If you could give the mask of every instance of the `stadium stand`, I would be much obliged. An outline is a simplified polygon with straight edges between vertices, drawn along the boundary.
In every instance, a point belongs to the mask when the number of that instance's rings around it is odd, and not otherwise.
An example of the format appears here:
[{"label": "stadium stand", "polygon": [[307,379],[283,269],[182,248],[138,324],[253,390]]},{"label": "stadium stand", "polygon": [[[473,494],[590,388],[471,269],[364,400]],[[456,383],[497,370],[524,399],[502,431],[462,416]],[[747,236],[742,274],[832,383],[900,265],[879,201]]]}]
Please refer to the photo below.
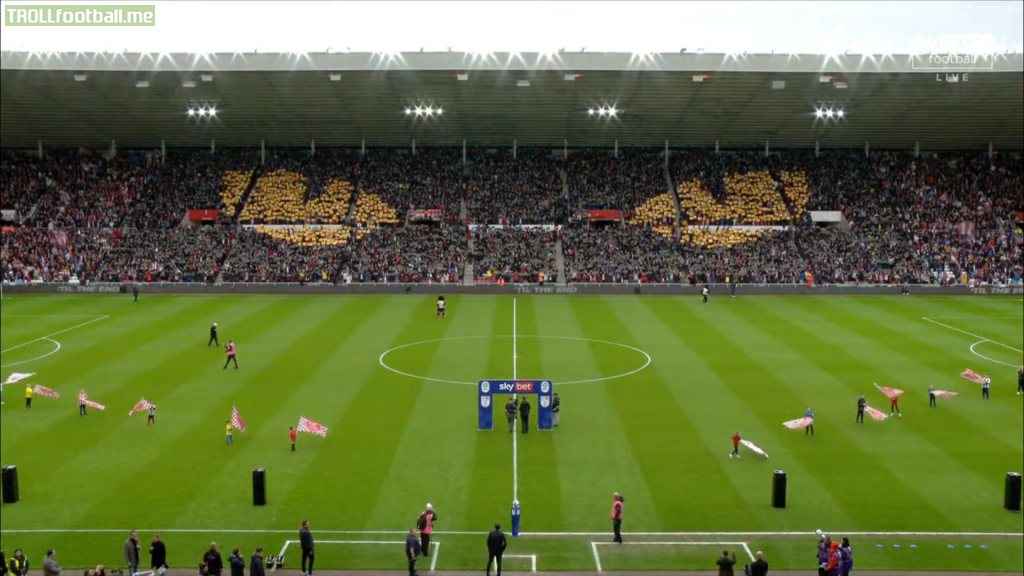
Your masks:
[{"label": "stadium stand", "polygon": [[[460,224],[464,191],[467,222],[571,222],[563,229],[566,282],[716,282],[728,277],[742,282],[995,283],[1021,282],[1023,236],[1019,217],[1023,166],[1019,154],[949,153],[917,157],[899,152],[783,153],[672,151],[671,170],[677,182],[676,191],[655,193],[664,177],[656,152],[623,152],[620,160],[596,152],[581,153],[567,164],[572,200],[562,197],[559,161],[543,153],[472,152],[464,178],[460,153],[447,149],[416,151],[370,150],[364,158],[354,151],[272,151],[262,169],[254,150],[229,150],[222,153],[172,151],[163,162],[153,152],[127,152],[114,157],[79,150],[55,151],[42,158],[7,150],[0,154],[4,210],[14,210],[2,237],[4,281],[226,281],[459,282],[469,260],[479,281],[534,282],[541,271],[549,279],[557,275],[554,235],[513,229],[477,231],[471,255],[465,226]],[[578,212],[571,219],[568,207],[621,205],[634,215],[612,227],[588,227]],[[441,226],[405,223],[410,206],[442,209]],[[212,225],[196,226],[185,217],[188,209],[222,209]],[[838,211],[844,221],[826,225],[812,221],[810,210]],[[239,205],[245,231],[230,218]]]},{"label": "stadium stand", "polygon": [[565,222],[567,215],[566,200],[562,193],[562,184],[558,162],[548,154],[537,151],[520,150],[514,159],[508,150],[500,151],[485,151],[473,154],[465,184],[465,198],[470,222],[482,224],[552,224]]}]

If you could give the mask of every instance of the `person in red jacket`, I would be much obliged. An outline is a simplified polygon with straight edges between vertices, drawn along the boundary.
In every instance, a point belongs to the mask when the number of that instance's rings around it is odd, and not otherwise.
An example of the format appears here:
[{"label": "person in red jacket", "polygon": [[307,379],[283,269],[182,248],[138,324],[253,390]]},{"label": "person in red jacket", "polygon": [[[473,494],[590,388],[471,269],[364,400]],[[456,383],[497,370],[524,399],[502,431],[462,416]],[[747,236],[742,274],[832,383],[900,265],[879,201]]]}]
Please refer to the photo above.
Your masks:
[{"label": "person in red jacket", "polygon": [[417,521],[417,528],[420,533],[420,538],[422,550],[422,554],[425,558],[429,556],[430,548],[429,550],[431,536],[433,528],[433,523],[437,520],[437,516],[432,505],[433,504],[427,503],[424,511],[422,512]]},{"label": "person in red jacket", "polygon": [[733,451],[729,455],[730,459],[734,457],[739,458],[740,456],[739,452],[739,448],[741,437],[740,433],[737,431],[732,437]]},{"label": "person in red jacket", "polygon": [[296,447],[297,433],[294,427],[289,427],[289,436],[291,447],[291,451],[296,451]]},{"label": "person in red jacket", "polygon": [[238,363],[236,357],[236,347],[233,341],[229,340],[225,346],[226,360],[225,364],[222,369],[226,369],[230,363],[234,362],[235,369],[238,369]]},{"label": "person in red jacket", "polygon": [[613,502],[611,512],[611,518],[613,522],[613,527],[614,535],[613,542],[621,544],[623,541],[621,533],[621,525],[623,517],[624,498],[616,491],[613,496]]}]

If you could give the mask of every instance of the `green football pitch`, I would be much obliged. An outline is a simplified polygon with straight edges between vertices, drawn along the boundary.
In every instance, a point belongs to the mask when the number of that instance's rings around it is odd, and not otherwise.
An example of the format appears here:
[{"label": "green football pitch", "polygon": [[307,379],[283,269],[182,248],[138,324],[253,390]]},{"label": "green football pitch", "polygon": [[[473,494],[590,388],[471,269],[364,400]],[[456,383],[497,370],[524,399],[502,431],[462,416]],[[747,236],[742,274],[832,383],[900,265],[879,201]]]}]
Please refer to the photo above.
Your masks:
[{"label": "green football pitch", "polygon": [[[1024,314],[1020,297],[714,297],[706,306],[696,297],[448,297],[448,318],[435,318],[433,296],[157,296],[144,293],[137,304],[127,296],[8,296],[2,301],[2,379],[14,372],[35,372],[28,381],[58,390],[59,400],[36,395],[31,410],[24,409],[23,382],[3,387],[1,463],[18,466],[21,502],[3,505],[0,536],[5,553],[20,546],[37,568],[47,547],[56,547],[64,567],[117,566],[128,529],[138,528],[144,551],[153,531],[161,532],[173,567],[194,569],[209,541],[250,553],[257,544],[273,555],[286,548],[287,568],[298,568],[297,531],[301,519],[311,520],[320,568],[401,569],[403,536],[429,501],[437,510],[435,569],[483,569],[485,532],[497,521],[507,529],[514,485],[522,503],[522,536],[510,542],[508,566],[518,570],[708,569],[722,549],[764,552],[773,568],[812,569],[816,529],[852,539],[857,568],[1018,571],[1024,563],[1024,519],[1002,508],[1006,472],[1024,470],[1024,396],[1016,395],[1016,368],[1022,361]],[[499,407],[494,431],[477,431],[476,380],[513,377],[550,379],[563,399],[560,429],[509,434]],[[901,417],[855,424],[857,396],[888,412],[888,400],[872,384],[904,388]],[[614,490],[625,495],[625,546],[611,546],[609,511]],[[241,369],[225,369],[223,348],[206,346],[210,323],[220,323],[220,343],[235,340]],[[302,415],[330,428],[326,438],[302,434],[292,453],[287,432]],[[788,508],[771,507],[771,479],[776,468],[789,474]],[[736,430],[769,453],[768,461],[747,451],[730,460],[731,436]],[[268,505],[252,506],[251,470],[266,468]],[[958,377],[965,367],[993,376],[991,400],[982,400],[980,386]],[[782,422],[801,417],[808,406],[816,411],[815,436],[782,427]],[[127,412],[142,396],[158,406],[156,426]],[[249,425],[226,446],[224,428],[234,405]],[[108,409],[79,417],[76,396],[81,388]],[[960,393],[929,408],[927,386]]]}]

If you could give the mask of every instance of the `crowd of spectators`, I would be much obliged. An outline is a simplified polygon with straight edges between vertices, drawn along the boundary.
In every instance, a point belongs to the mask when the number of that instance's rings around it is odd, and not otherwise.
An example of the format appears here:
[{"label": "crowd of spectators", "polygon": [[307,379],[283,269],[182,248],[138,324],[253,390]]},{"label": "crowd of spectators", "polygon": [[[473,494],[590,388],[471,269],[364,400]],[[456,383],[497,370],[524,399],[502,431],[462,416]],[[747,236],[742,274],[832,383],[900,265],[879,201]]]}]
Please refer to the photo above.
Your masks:
[{"label": "crowd of spectators", "polygon": [[228,282],[325,282],[334,281],[339,267],[346,253],[345,244],[341,243],[331,244],[326,241],[330,234],[318,235],[315,244],[305,245],[288,236],[289,232],[271,234],[254,227],[238,230],[231,239],[222,273],[222,280]]},{"label": "crowd of spectators", "polygon": [[630,224],[649,227],[655,232],[667,238],[673,238],[675,226],[678,222],[676,205],[676,201],[671,193],[662,193],[637,206]]},{"label": "crowd of spectators", "polygon": [[405,149],[369,149],[361,161],[360,192],[378,194],[387,203],[398,211],[399,218],[404,219],[408,209],[442,209],[445,222],[451,223],[458,222],[461,208],[463,163],[461,149],[450,148],[418,149],[415,154]]},{"label": "crowd of spectators", "polygon": [[[800,282],[812,276],[816,282],[1003,283],[1020,281],[1024,238],[1016,213],[1022,208],[1023,168],[1020,153],[957,153],[915,156],[903,152],[827,153],[672,151],[670,169],[676,180],[682,220],[677,220],[676,197],[663,191],[664,177],[660,156],[653,152],[622,152],[619,159],[593,151],[571,154],[566,165],[572,196],[562,195],[559,160],[540,152],[476,151],[464,168],[460,150],[372,150],[364,158],[356,151],[270,151],[265,167],[254,150],[169,152],[165,160],[157,152],[124,152],[115,156],[87,151],[55,151],[42,156],[9,151],[0,152],[0,206],[18,213],[3,234],[1,268],[4,281],[211,281],[220,275],[227,281],[336,281],[343,272],[342,281],[459,281],[470,256],[477,276],[529,277],[557,274],[551,235],[518,230],[480,232],[471,256],[460,210],[465,200],[467,222],[512,223],[579,222],[565,228],[564,251],[568,280],[622,282],[711,281]],[[588,206],[632,211],[631,219],[607,228],[588,228],[569,211]],[[229,213],[212,226],[191,226],[183,216],[192,208],[221,208]],[[406,209],[442,208],[442,226],[403,224]],[[836,210],[844,216],[840,225],[819,226],[811,221],[808,210]],[[768,224],[791,227],[787,232],[732,228],[733,224]],[[256,229],[239,230],[229,215],[242,203],[241,223],[260,223]],[[248,198],[243,198],[255,171],[259,177]]]},{"label": "crowd of spectators", "polygon": [[555,252],[557,231],[550,230],[489,227],[480,226],[473,231],[473,249],[474,269],[477,282],[496,282],[500,279],[512,283],[548,281],[557,281],[557,268]]},{"label": "crowd of spectators", "polygon": [[577,213],[591,209],[622,210],[628,218],[634,209],[651,198],[665,192],[668,188],[665,172],[663,151],[621,149],[617,157],[609,151],[571,151],[566,162],[566,169],[573,208]]},{"label": "crowd of spectators", "polygon": [[567,279],[572,282],[631,283],[644,283],[681,282],[684,278],[685,266],[676,241],[666,238],[645,227],[626,225],[616,225],[595,228],[583,227],[567,228],[563,230],[563,244]]},{"label": "crowd of spectators", "polygon": [[381,227],[367,234],[360,242],[353,244],[341,269],[340,282],[388,282],[458,283],[463,276],[468,250],[467,236],[464,228],[459,226],[415,224],[402,227]]},{"label": "crowd of spectators", "polygon": [[521,150],[513,157],[509,150],[477,152],[472,156],[465,182],[465,199],[470,222],[481,224],[558,224],[566,221],[568,214],[567,199],[564,194],[558,161],[548,154],[537,151]]}]

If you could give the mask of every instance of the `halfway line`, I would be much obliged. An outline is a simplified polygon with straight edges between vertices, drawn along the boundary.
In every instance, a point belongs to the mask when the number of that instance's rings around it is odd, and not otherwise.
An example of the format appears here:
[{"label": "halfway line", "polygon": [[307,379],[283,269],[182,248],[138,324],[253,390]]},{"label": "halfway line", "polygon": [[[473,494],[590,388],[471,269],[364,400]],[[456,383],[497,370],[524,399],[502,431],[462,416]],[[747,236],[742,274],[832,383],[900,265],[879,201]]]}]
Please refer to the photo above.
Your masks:
[{"label": "halfway line", "polygon": [[[513,502],[518,502],[518,461],[517,450],[518,422],[513,421]],[[517,301],[513,297],[513,332],[512,336],[513,344],[513,380],[517,380]]]}]

